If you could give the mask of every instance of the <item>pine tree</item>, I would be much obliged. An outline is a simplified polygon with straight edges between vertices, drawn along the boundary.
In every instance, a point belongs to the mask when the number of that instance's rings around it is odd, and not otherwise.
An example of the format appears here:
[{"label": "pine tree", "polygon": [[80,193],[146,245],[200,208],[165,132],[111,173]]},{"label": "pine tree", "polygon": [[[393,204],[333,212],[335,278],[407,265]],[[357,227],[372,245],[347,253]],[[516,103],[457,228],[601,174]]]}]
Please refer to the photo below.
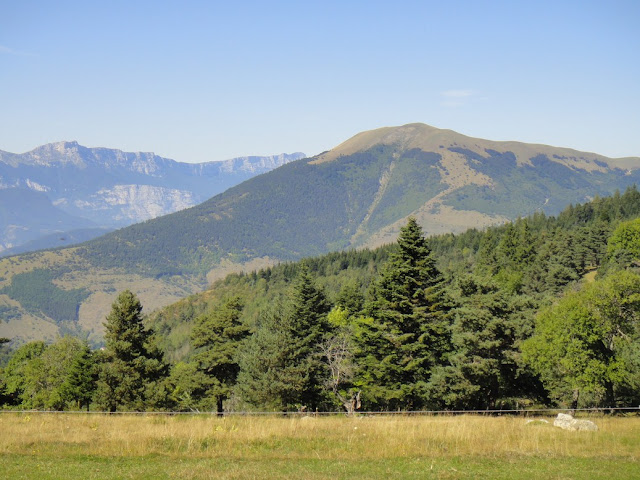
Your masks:
[{"label": "pine tree", "polygon": [[85,406],[88,412],[96,387],[97,373],[94,355],[86,342],[80,351],[76,356],[70,368],[65,382],[62,386],[63,396],[70,401],[77,402],[78,409]]},{"label": "pine tree", "polygon": [[422,407],[425,403],[426,385],[432,368],[443,362],[449,350],[449,330],[447,308],[443,292],[443,276],[437,268],[429,247],[420,227],[414,218],[410,218],[406,226],[402,228],[398,241],[398,249],[383,268],[371,291],[372,301],[365,310],[375,321],[370,324],[369,333],[362,332],[362,339],[371,339],[374,343],[361,343],[361,378],[366,379],[363,383],[364,398],[373,407],[388,409],[413,409]]},{"label": "pine tree", "polygon": [[324,388],[326,373],[326,368],[322,361],[321,346],[325,334],[329,329],[327,318],[330,306],[322,290],[316,286],[308,267],[303,263],[288,294],[288,302],[262,312],[255,332],[248,341],[241,355],[241,371],[238,381],[238,392],[245,401],[259,408],[290,410],[296,408],[316,409],[323,405],[325,392]]},{"label": "pine tree", "polygon": [[429,385],[430,407],[437,409],[476,409],[495,408],[498,401],[518,391],[518,350],[516,342],[519,329],[516,323],[516,312],[524,306],[516,304],[512,297],[492,283],[474,276],[465,276],[457,279],[451,293],[456,305],[452,310],[452,342],[454,351],[446,365],[436,368]]},{"label": "pine tree", "polygon": [[276,305],[260,313],[255,332],[244,345],[240,352],[239,358],[240,370],[236,391],[239,397],[245,402],[260,410],[283,411],[295,410],[306,404],[301,400],[309,382],[309,369],[307,363],[297,357],[296,339],[293,332],[291,318],[280,304]]},{"label": "pine tree", "polygon": [[215,310],[211,313],[198,317],[192,333],[192,344],[197,350],[193,360],[197,365],[198,370],[204,373],[208,381],[205,395],[213,400],[219,414],[223,413],[223,401],[231,394],[231,387],[235,384],[239,370],[236,358],[236,352],[240,343],[249,333],[249,329],[240,320],[242,306],[238,297],[234,297],[226,302],[222,307]]},{"label": "pine tree", "polygon": [[136,296],[127,290],[121,293],[113,304],[112,309],[105,322],[105,351],[102,357],[103,362],[100,368],[96,395],[97,401],[102,408],[114,413],[119,406],[129,410],[141,411],[156,407],[161,400],[156,397],[163,390],[158,386],[168,373],[168,366],[163,362],[162,354],[154,345],[152,339],[153,331],[144,328],[142,314],[142,305]]},{"label": "pine tree", "polygon": [[322,289],[317,287],[306,264],[303,263],[291,290],[290,296],[291,314],[290,333],[293,340],[294,354],[291,360],[293,366],[304,365],[307,370],[306,380],[300,393],[299,402],[308,408],[317,408],[322,402],[325,369],[321,359],[320,346],[326,333],[329,329],[327,317],[331,307]]}]

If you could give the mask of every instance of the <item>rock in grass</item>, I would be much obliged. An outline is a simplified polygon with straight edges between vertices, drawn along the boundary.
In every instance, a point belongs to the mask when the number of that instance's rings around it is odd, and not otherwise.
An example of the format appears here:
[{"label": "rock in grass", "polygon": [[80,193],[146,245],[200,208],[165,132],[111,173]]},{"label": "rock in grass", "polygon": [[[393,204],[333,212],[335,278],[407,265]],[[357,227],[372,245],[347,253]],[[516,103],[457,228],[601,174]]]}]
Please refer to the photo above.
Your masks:
[{"label": "rock in grass", "polygon": [[554,421],[554,426],[567,430],[574,431],[597,431],[598,429],[596,424],[588,420],[580,420],[574,419],[572,415],[560,413]]}]

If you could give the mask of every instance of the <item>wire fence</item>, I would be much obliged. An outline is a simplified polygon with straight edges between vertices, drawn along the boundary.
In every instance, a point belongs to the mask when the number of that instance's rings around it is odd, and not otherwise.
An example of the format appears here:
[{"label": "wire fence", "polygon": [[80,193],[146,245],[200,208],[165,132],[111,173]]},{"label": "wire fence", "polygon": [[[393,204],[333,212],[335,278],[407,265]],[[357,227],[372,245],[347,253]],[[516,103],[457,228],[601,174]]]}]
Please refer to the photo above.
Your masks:
[{"label": "wire fence", "polygon": [[[356,411],[351,416],[439,416],[470,415],[499,416],[503,415],[524,416],[542,416],[568,412],[597,415],[614,414],[631,414],[640,415],[640,406],[635,407],[607,407],[579,408],[573,409],[565,408],[513,409],[461,410],[430,410],[408,411]],[[120,411],[113,412],[103,411],[70,410],[66,411],[42,410],[15,410],[6,409],[0,410],[0,414],[60,414],[83,415],[124,415],[147,416],[213,416],[222,417],[245,416],[270,416],[293,417],[336,416],[349,416],[346,411],[290,411],[286,412],[264,411],[231,411],[227,412],[203,411]]]}]

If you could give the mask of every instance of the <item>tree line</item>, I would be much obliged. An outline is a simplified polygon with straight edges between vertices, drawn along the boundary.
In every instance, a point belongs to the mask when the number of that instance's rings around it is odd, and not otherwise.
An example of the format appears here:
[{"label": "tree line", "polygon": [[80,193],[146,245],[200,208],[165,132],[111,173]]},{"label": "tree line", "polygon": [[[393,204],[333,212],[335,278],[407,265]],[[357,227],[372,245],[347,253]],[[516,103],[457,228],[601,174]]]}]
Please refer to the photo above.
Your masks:
[{"label": "tree line", "polygon": [[[222,293],[211,302],[187,300],[169,310],[172,314],[155,320],[157,335],[143,316],[140,302],[132,292],[121,292],[105,322],[105,349],[92,352],[82,341],[67,336],[50,345],[32,341],[13,352],[1,375],[0,400],[7,407],[61,409],[218,411],[263,410],[277,411],[314,410],[374,411],[517,408],[546,405],[614,407],[639,404],[640,392],[640,276],[637,272],[640,256],[640,195],[634,187],[623,194],[568,208],[556,218],[537,214],[500,227],[426,239],[415,219],[410,219],[400,232],[397,244],[372,252],[343,252],[227,278],[217,286]],[[164,327],[175,329],[189,324],[187,353],[167,361]]]}]

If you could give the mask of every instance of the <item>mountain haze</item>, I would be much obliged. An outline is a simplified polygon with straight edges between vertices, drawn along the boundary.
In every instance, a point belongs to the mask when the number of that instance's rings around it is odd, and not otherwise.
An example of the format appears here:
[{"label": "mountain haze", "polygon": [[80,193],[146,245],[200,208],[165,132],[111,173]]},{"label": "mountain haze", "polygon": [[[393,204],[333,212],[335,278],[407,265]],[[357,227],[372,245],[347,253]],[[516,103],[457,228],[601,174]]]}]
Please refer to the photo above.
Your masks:
[{"label": "mountain haze", "polygon": [[[32,247],[36,248],[65,246],[77,237],[85,239],[101,235],[107,230],[111,230],[190,207],[244,180],[304,156],[300,153],[258,157],[242,157],[220,162],[196,164],[181,163],[149,153],[133,153],[104,148],[87,148],[75,142],[60,142],[41,146],[22,155],[0,151],[0,254],[14,254]],[[83,235],[68,233],[82,228]]]},{"label": "mountain haze", "polygon": [[[504,222],[539,210],[553,215],[571,203],[584,202],[598,195],[607,195],[637,183],[640,178],[640,158],[611,159],[596,154],[542,145],[482,140],[418,123],[363,132],[323,155],[291,162],[267,173],[252,178],[196,206],[107,234],[74,248],[19,256],[0,261],[0,308],[10,320],[0,325],[0,335],[32,337],[43,331],[56,332],[63,325],[80,329],[99,339],[102,321],[115,292],[129,287],[138,293],[146,307],[153,309],[198,290],[220,275],[240,268],[251,269],[285,260],[294,260],[335,250],[379,245],[393,241],[408,216],[415,216],[428,234],[461,231]],[[30,285],[37,281],[50,282],[63,292],[77,292],[64,298],[82,298],[76,319],[51,318],[31,303],[27,310],[17,284]],[[23,334],[25,324],[32,326],[35,333]]]}]

